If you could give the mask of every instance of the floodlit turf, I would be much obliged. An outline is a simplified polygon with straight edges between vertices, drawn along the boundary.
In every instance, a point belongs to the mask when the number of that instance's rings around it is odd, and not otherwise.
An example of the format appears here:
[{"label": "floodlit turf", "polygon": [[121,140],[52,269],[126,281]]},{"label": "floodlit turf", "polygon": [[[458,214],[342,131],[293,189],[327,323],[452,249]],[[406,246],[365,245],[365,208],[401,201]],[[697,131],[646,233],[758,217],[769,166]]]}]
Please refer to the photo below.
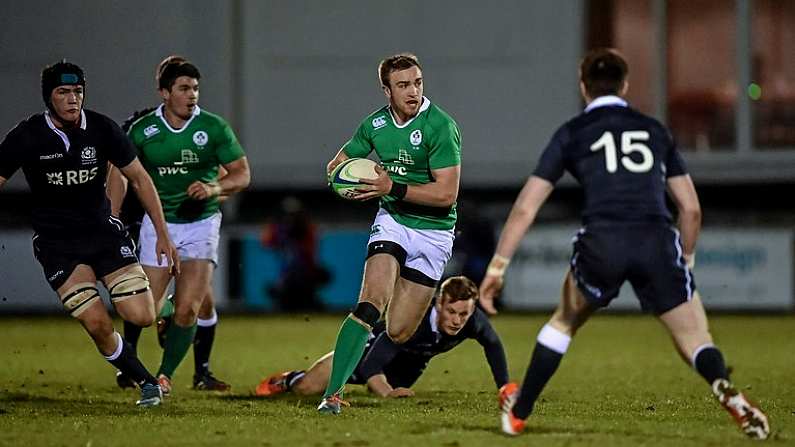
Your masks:
[{"label": "floodlit turf", "polygon": [[[471,341],[432,362],[416,386],[417,397],[398,400],[378,400],[354,385],[345,396],[353,403],[338,416],[320,415],[314,410],[319,399],[285,396],[266,401],[251,394],[259,379],[274,371],[304,367],[332,347],[341,316],[221,317],[212,366],[218,376],[233,383],[233,393],[225,395],[191,391],[192,353],[176,373],[174,393],[161,408],[139,409],[133,405],[137,393],[116,389],[113,370],[97,353],[77,323],[68,318],[0,318],[0,445],[33,447],[46,445],[91,446],[241,445],[252,446],[476,446],[529,445],[659,446],[748,445],[747,441],[713,399],[705,383],[679,360],[661,326],[651,317],[599,315],[580,332],[530,420],[529,433],[510,439],[499,433],[496,393],[480,347]],[[795,350],[795,316],[716,316],[712,318],[713,333],[734,371],[734,381],[767,410],[774,433],[768,443],[775,445],[794,445],[795,389],[793,354]],[[543,317],[515,315],[498,317],[494,321],[506,347],[512,379],[520,381]],[[155,370],[160,356],[152,332],[146,331],[141,348],[146,365]]]}]

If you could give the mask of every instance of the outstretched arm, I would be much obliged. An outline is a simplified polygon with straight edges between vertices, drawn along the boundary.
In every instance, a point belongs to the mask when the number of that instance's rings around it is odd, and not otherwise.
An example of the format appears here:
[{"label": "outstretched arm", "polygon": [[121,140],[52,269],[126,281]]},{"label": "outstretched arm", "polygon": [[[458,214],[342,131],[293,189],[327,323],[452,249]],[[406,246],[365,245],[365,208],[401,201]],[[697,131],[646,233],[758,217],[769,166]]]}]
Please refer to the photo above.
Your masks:
[{"label": "outstretched arm", "polygon": [[480,288],[480,304],[489,315],[498,313],[492,303],[498,295],[502,287],[504,273],[523,236],[534,221],[539,210],[554,188],[553,184],[547,180],[534,175],[529,178],[516,200],[500,236],[496,250]]},{"label": "outstretched arm", "polygon": [[400,350],[400,347],[391,340],[386,334],[386,332],[382,332],[375,339],[371,348],[363,360],[359,368],[367,382],[368,388],[376,394],[382,397],[405,397],[413,395],[412,391],[406,388],[393,388],[388,382],[383,372],[384,367],[392,361]]},{"label": "outstretched arm", "polygon": [[499,337],[486,316],[480,310],[476,310],[472,318],[476,319],[477,330],[475,337],[478,342],[483,348],[488,363],[495,383],[498,389],[508,383],[509,377],[506,358],[503,346]]},{"label": "outstretched arm", "polygon": [[7,181],[7,179],[1,176],[0,177],[0,189],[2,188]]}]

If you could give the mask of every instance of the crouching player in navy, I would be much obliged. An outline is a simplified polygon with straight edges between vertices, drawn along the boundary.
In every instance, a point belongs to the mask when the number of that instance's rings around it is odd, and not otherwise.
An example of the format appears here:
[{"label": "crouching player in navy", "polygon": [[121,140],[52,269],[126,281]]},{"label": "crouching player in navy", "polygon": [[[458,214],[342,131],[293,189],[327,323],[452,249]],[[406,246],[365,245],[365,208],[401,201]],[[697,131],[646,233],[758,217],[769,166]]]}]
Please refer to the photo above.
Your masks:
[{"label": "crouching player in navy", "polygon": [[[521,390],[504,395],[502,426],[504,432],[514,435],[522,431],[540,393],[557,368],[574,335],[594,311],[609,304],[625,281],[630,282],[644,310],[654,313],[668,329],[679,353],[708,383],[717,399],[750,437],[764,439],[770,433],[766,416],[731,384],[721,351],[713,344],[704,309],[696,291],[692,271],[701,219],[700,204],[691,178],[668,130],[657,121],[630,108],[622,98],[627,90],[627,64],[621,55],[610,49],[597,49],[588,53],[580,65],[580,89],[587,106],[583,113],[561,126],[543,152],[537,167],[519,195],[508,218],[480,289],[483,308],[494,313],[493,301],[502,286],[504,273],[523,236],[564,171],[568,170],[584,188],[585,202],[582,218],[584,225],[573,240],[573,252],[562,290],[561,302],[549,321],[540,331]],[[666,205],[666,189],[678,210],[678,230],[672,224],[672,217]]]},{"label": "crouching player in navy", "polygon": [[18,124],[0,144],[0,188],[21,167],[31,189],[33,203],[34,255],[42,266],[46,278],[72,316],[79,320],[105,358],[134,381],[141,389],[140,406],[154,406],[161,403],[162,393],[157,381],[144,367],[129,344],[114,329],[111,318],[101,300],[97,288],[97,279],[103,282],[119,315],[125,320],[141,326],[151,325],[155,318],[155,309],[148,279],[137,260],[133,243],[119,220],[111,216],[105,185],[109,163],[117,167],[130,182],[154,225],[157,242],[150,249],[160,265],[174,272],[179,270],[179,260],[168,234],[161,205],[151,179],[136,157],[136,151],[120,128],[106,116],[83,108],[86,81],[83,70],[75,64],[60,62],[44,69],[41,76],[42,95],[47,108],[44,113],[34,115]]},{"label": "crouching player in navy", "polygon": [[[352,384],[366,384],[371,391],[382,397],[407,397],[415,395],[410,387],[418,380],[433,357],[451,350],[467,339],[473,339],[483,346],[484,352],[497,388],[503,388],[508,382],[507,364],[502,344],[484,312],[477,308],[478,290],[472,281],[462,276],[448,278],[443,282],[438,298],[425,314],[417,330],[409,340],[402,344],[396,344],[387,335],[385,322],[381,321],[375,325],[365,348],[365,352],[347,383]],[[321,394],[328,384],[334,351],[319,358],[307,371],[300,370],[277,373],[263,380],[256,389],[256,395],[269,396],[285,392],[292,392],[303,395]]]}]

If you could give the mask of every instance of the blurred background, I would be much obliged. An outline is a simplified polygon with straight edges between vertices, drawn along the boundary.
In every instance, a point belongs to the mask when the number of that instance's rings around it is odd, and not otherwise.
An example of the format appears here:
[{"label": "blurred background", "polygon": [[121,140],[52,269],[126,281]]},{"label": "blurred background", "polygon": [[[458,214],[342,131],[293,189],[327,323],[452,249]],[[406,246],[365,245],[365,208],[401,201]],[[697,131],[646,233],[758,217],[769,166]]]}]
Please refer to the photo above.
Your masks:
[{"label": "blurred background", "polygon": [[[182,54],[202,70],[200,106],[229,120],[247,152],[252,170],[252,186],[225,205],[220,263],[215,275],[216,300],[220,309],[256,312],[346,310],[356,302],[369,227],[377,205],[343,202],[326,189],[324,166],[353,132],[362,118],[386,102],[375,75],[378,62],[385,56],[404,51],[415,52],[424,66],[425,94],[455,117],[464,136],[458,235],[449,274],[464,273],[479,280],[493,251],[496,236],[517,194],[554,129],[582,109],[576,70],[583,53],[594,46],[616,46],[629,59],[630,105],[669,124],[687,160],[704,208],[704,232],[699,244],[696,280],[707,307],[712,310],[793,311],[793,228],[795,211],[795,2],[788,0],[627,0],[505,1],[489,4],[474,0],[404,1],[399,2],[204,0],[75,1],[64,3],[32,0],[0,3],[0,84],[5,85],[0,120],[4,134],[23,118],[43,110],[39,80],[40,68],[63,58],[81,65],[87,73],[86,105],[121,122],[135,110],[159,103],[154,84],[154,66],[168,54]],[[510,310],[540,310],[554,307],[570,252],[570,237],[577,231],[581,194],[571,178],[565,178],[551,197],[509,268],[503,305]],[[19,172],[0,194],[0,313],[63,312],[32,255],[27,189]],[[632,310],[638,307],[628,288],[615,303],[617,309]]]}]

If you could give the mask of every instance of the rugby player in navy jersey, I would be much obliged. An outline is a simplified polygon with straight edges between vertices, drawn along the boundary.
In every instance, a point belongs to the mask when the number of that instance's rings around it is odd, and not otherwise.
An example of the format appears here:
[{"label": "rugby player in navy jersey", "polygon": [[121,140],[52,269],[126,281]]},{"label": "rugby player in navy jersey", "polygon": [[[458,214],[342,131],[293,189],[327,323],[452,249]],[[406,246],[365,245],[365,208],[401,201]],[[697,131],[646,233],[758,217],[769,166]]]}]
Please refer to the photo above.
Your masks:
[{"label": "rugby player in navy jersey", "polygon": [[[457,276],[443,281],[437,301],[427,311],[414,335],[403,344],[397,344],[387,335],[385,321],[377,322],[366,345],[364,354],[347,383],[354,384],[366,384],[370,390],[382,397],[408,397],[414,394],[410,388],[423,373],[428,363],[433,357],[451,350],[467,339],[474,339],[483,346],[484,352],[497,388],[503,388],[508,382],[508,373],[504,351],[500,340],[486,315],[474,305],[478,297],[477,286],[468,278]],[[319,394],[325,390],[330,376],[333,351],[318,359],[307,371],[291,371],[275,374],[263,380],[257,388],[256,395],[269,396],[289,391],[302,395]]]},{"label": "rugby player in navy jersey", "polygon": [[161,403],[162,393],[157,381],[144,367],[131,347],[113,327],[112,320],[101,300],[96,284],[98,280],[103,282],[119,315],[124,319],[142,326],[151,325],[155,318],[154,304],[147,277],[137,259],[132,241],[119,220],[111,216],[110,205],[105,193],[105,182],[110,164],[116,166],[131,183],[155,225],[157,234],[156,255],[160,264],[178,272],[179,262],[174,244],[170,241],[160,203],[151,179],[138,160],[134,149],[122,130],[108,117],[83,108],[86,81],[83,70],[75,64],[60,62],[44,68],[41,75],[42,96],[47,109],[19,123],[0,144],[0,188],[17,170],[22,169],[32,192],[33,250],[48,282],[58,295],[67,311],[80,322],[91,337],[100,353],[141,388],[140,406],[155,406]]},{"label": "rugby player in navy jersey", "polygon": [[[580,65],[580,89],[587,106],[583,112],[559,128],[543,152],[537,167],[521,191],[508,218],[480,289],[482,306],[490,313],[496,312],[492,304],[502,286],[504,273],[523,236],[564,171],[569,171],[584,189],[583,227],[574,238],[570,268],[564,280],[560,304],[549,322],[541,329],[521,390],[507,390],[502,396],[502,430],[514,436],[522,431],[540,393],[557,368],[573,336],[594,311],[609,304],[625,281],[630,282],[644,310],[654,313],[668,329],[679,353],[707,381],[718,400],[749,437],[763,439],[770,433],[766,416],[731,384],[721,351],[713,343],[702,304],[695,288],[692,271],[701,219],[700,204],[693,184],[669,131],[657,121],[630,108],[622,98],[627,90],[627,64],[619,53],[611,49],[596,49],[588,53]],[[678,210],[678,231],[666,206],[666,189]]]}]

